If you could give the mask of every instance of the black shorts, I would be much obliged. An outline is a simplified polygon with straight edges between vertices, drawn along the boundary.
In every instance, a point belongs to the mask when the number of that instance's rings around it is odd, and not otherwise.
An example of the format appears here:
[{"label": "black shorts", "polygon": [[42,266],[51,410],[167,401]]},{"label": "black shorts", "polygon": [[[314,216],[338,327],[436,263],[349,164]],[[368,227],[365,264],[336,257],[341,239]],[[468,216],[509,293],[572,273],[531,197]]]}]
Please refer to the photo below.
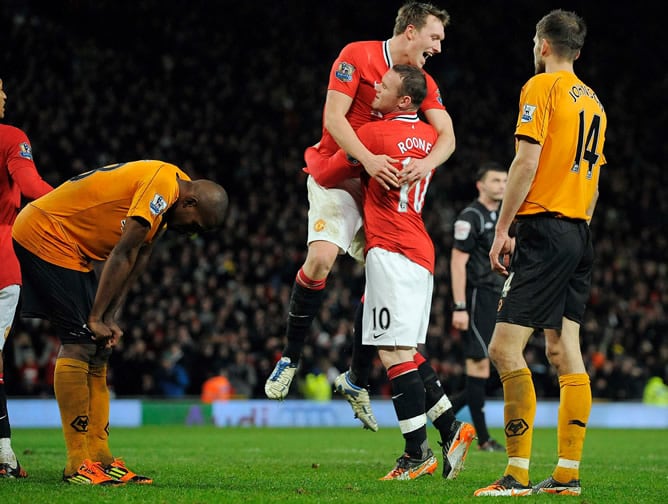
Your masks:
[{"label": "black shorts", "polygon": [[62,343],[95,343],[92,339],[92,332],[85,327],[93,304],[97,285],[97,278],[93,271],[87,273],[61,267],[47,262],[30,252],[14,241],[14,249],[19,260],[23,279],[21,310],[21,316],[25,318],[39,318],[49,320]]},{"label": "black shorts", "polygon": [[499,293],[488,289],[480,288],[474,288],[469,292],[467,292],[467,305],[469,308],[469,329],[464,332],[465,352],[465,357],[474,360],[478,360],[489,358],[488,351],[488,346],[495,327],[496,317],[496,311],[499,299]]},{"label": "black shorts", "polygon": [[497,322],[505,322],[528,327],[548,329],[561,329],[563,316],[581,325],[590,290],[594,254],[589,226],[586,222],[541,215],[518,219],[516,230],[516,244],[509,271],[509,277],[504,285],[498,307]]}]

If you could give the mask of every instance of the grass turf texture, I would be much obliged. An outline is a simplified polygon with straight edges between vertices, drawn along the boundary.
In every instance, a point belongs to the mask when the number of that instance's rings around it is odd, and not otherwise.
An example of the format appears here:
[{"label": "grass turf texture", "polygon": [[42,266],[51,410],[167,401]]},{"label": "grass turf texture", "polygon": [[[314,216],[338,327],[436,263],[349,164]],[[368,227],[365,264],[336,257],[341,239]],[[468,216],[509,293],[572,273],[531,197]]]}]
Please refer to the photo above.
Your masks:
[{"label": "grass turf texture", "polygon": [[[399,429],[383,428],[377,433],[349,428],[314,428],[292,429],[153,426],[133,429],[112,429],[110,440],[114,455],[123,457],[131,470],[154,477],[155,483],[149,486],[135,485],[113,488],[67,485],[60,482],[64,460],[64,445],[60,429],[14,429],[12,445],[30,476],[22,480],[0,479],[0,502],[13,504],[28,503],[169,503],[268,502],[432,503],[480,501],[472,496],[474,490],[490,483],[502,475],[507,460],[504,453],[480,453],[474,441],[464,470],[455,481],[446,481],[440,475],[442,467],[438,433],[430,428],[430,442],[439,460],[437,474],[412,481],[377,481],[391,469],[403,446]],[[580,497],[532,496],[526,498],[538,502],[565,499],[573,503],[640,503],[665,502],[668,488],[668,432],[664,430],[622,430],[590,429],[586,439],[584,460],[581,471],[584,492]],[[540,429],[535,432],[531,475],[535,483],[550,475],[556,457],[556,430]],[[502,441],[502,432],[493,430],[492,435]]]}]

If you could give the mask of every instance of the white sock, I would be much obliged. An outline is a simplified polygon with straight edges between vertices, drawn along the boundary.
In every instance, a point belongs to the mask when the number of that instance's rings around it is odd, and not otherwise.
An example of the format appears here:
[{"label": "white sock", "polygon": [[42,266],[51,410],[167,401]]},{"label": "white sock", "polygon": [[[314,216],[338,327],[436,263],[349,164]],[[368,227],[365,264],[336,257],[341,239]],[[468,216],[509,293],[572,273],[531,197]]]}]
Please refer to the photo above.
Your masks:
[{"label": "white sock", "polygon": [[8,463],[12,468],[16,466],[16,457],[11,447],[11,438],[0,438],[0,463]]}]

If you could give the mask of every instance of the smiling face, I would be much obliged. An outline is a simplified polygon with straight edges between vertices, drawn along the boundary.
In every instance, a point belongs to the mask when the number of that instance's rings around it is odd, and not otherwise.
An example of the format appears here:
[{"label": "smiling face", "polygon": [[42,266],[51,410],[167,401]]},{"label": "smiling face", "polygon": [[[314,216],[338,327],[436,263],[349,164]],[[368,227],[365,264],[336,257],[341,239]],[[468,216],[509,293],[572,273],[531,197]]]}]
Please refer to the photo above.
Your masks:
[{"label": "smiling face", "polygon": [[411,25],[406,29],[410,31],[408,52],[409,64],[422,68],[426,62],[428,58],[441,52],[441,43],[444,39],[444,25],[439,19],[432,15],[429,15],[424,26],[420,30]]}]

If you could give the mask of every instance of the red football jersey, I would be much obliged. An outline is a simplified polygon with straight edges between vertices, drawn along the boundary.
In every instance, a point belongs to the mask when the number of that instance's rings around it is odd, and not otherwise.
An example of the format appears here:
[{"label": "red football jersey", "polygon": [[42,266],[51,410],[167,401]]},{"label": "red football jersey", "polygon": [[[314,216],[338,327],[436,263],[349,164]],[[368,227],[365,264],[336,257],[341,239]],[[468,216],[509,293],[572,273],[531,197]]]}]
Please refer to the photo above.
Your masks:
[{"label": "red football jersey", "polygon": [[[348,44],[344,47],[332,66],[329,79],[328,90],[335,90],[343,93],[354,99],[346,116],[353,129],[357,131],[362,125],[382,117],[379,113],[372,110],[371,104],[376,95],[375,84],[381,82],[383,76],[394,64],[390,56],[389,41],[362,41]],[[421,110],[439,109],[445,110],[438,86],[432,77],[424,71],[427,83],[427,95],[421,106]],[[331,156],[340,148],[324,126],[319,149],[323,156]]]},{"label": "red football jersey", "polygon": [[16,127],[0,124],[0,265],[0,289],[13,284],[21,285],[21,278],[19,265],[14,253],[11,235],[11,229],[20,208],[22,195],[28,199],[36,199],[52,189],[40,176],[34,164],[31,145],[25,133]]},{"label": "red football jersey", "polygon": [[[429,183],[434,172],[433,168],[428,176],[410,188],[407,184],[398,189],[385,190],[375,180],[370,178],[366,172],[362,172],[364,211],[364,226],[366,237],[366,251],[374,247],[379,247],[389,251],[399,253],[434,273],[435,254],[433,243],[426,229],[421,215]],[[424,158],[429,154],[438,136],[434,128],[418,118],[417,113],[399,113],[386,116],[386,120],[369,123],[361,127],[357,132],[360,139],[369,150],[375,154],[386,154],[401,161],[402,166],[413,158]]]}]

